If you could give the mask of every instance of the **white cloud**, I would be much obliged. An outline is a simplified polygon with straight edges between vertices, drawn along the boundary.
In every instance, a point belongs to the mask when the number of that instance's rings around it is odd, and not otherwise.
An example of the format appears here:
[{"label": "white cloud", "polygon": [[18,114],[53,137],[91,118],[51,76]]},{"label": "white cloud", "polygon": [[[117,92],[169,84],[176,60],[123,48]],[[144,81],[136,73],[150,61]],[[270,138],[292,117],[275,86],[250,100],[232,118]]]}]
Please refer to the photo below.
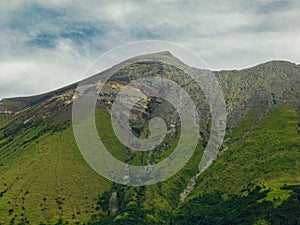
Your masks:
[{"label": "white cloud", "polygon": [[67,50],[63,49],[59,52],[51,53],[39,52],[29,57],[18,58],[17,60],[6,61],[0,62],[0,96],[6,97],[9,96],[20,96],[36,94],[47,92],[79,80],[83,77],[83,73],[87,66],[82,59],[73,54]]},{"label": "white cloud", "polygon": [[59,0],[49,1],[27,0],[25,1],[0,2],[0,62],[0,98],[17,95],[27,95],[39,93],[68,84],[80,79],[88,64],[105,51],[124,43],[146,39],[160,39],[174,42],[184,45],[202,57],[212,69],[245,68],[272,59],[284,59],[300,63],[299,45],[300,33],[298,22],[300,18],[300,1],[263,0],[249,1],[230,0],[225,2],[220,0],[206,1],[110,1],[71,1]]}]

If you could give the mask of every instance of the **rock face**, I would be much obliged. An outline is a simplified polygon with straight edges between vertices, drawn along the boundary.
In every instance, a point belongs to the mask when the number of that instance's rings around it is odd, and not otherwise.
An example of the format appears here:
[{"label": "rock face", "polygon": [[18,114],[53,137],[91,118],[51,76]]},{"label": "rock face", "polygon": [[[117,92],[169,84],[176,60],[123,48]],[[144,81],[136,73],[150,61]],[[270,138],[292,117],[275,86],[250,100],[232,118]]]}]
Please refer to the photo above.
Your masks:
[{"label": "rock face", "polygon": [[118,194],[117,192],[113,192],[111,195],[110,201],[109,205],[110,203],[110,211],[112,215],[116,215],[119,209],[118,202]]},{"label": "rock face", "polygon": [[[266,109],[277,104],[293,105],[299,104],[300,90],[300,80],[299,82],[300,66],[289,62],[281,61],[271,61],[251,68],[238,71],[217,71],[213,73],[217,78],[222,89],[227,108],[228,116],[228,127],[234,126],[246,116],[248,111],[251,111],[256,108],[262,108]],[[121,89],[132,80],[149,76],[160,76],[174,81],[185,89],[194,101],[201,115],[201,123],[205,124],[202,128],[207,131],[209,117],[209,106],[205,97],[200,87],[186,74],[182,71],[172,66],[160,63],[150,62],[136,63],[126,67],[117,72],[103,88],[100,94],[99,92],[98,106],[104,106],[109,110],[116,96]],[[0,113],[5,114],[14,114],[30,107],[43,105],[47,108],[51,108],[52,104],[54,111],[56,103],[59,106],[61,101],[65,105],[71,105],[76,83],[65,88],[60,89],[56,91],[41,95],[32,97],[6,99],[0,100]],[[169,114],[171,105],[165,106],[162,99],[156,98],[148,98],[136,104],[133,111],[136,117],[134,121],[138,121],[146,116],[141,114],[152,113],[157,110],[159,115],[168,114],[172,117],[172,114]],[[170,62],[178,60],[166,52],[162,56],[169,58]],[[138,117],[138,111],[142,116]]]}]

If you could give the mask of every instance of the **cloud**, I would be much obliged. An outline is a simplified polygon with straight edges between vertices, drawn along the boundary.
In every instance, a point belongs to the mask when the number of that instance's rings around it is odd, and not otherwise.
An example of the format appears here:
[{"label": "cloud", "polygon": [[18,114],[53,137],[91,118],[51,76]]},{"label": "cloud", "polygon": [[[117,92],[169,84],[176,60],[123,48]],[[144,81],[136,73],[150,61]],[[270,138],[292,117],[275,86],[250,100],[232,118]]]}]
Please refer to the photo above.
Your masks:
[{"label": "cloud", "polygon": [[60,0],[48,1],[26,0],[24,1],[0,2],[0,66],[0,98],[4,97],[35,94],[50,90],[76,81],[82,78],[82,73],[94,59],[106,51],[121,44],[138,40],[155,39],[171,41],[185,46],[193,51],[203,58],[211,69],[236,69],[248,67],[272,59],[284,59],[299,63],[300,59],[299,45],[300,35],[298,22],[300,18],[300,1],[262,0],[246,1],[230,0],[225,2],[220,0],[206,1],[116,1],[78,1]]},{"label": "cloud", "polygon": [[62,56],[53,54],[48,54],[48,57],[44,56],[47,54],[42,53],[43,58],[36,55],[31,58],[18,59],[17,61],[8,61],[0,63],[0,72],[1,76],[0,91],[0,96],[6,97],[7,96],[21,96],[42,93],[67,85],[81,78],[84,71],[88,64],[83,65],[80,59],[76,62],[73,57],[70,59],[66,59],[66,54]]}]

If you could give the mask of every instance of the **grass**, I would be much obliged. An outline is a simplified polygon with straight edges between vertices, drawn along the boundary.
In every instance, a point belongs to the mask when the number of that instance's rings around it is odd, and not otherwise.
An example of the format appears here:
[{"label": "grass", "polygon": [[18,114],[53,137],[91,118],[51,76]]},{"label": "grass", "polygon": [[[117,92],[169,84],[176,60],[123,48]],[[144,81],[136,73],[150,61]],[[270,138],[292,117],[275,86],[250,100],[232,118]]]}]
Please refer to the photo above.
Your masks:
[{"label": "grass", "polygon": [[198,185],[194,193],[192,198],[204,192],[217,192],[230,194],[231,193],[236,193],[241,190],[250,183],[262,183],[268,188],[272,188],[266,199],[271,199],[280,197],[283,200],[287,198],[289,192],[280,190],[284,184],[300,184],[300,171],[298,171],[300,158],[299,152],[300,144],[300,135],[297,131],[297,125],[299,122],[299,113],[292,108],[282,107],[275,107],[266,115],[260,121],[246,136],[240,136],[244,131],[249,130],[249,118],[240,124],[234,134],[235,140],[226,152],[220,155],[212,167],[208,170],[199,178]]},{"label": "grass", "polygon": [[[46,135],[38,139],[38,142],[33,142],[27,145],[25,150],[18,157],[10,158],[0,170],[0,192],[7,190],[0,199],[0,223],[7,224],[14,218],[15,223],[20,222],[29,221],[33,224],[38,224],[42,222],[49,224],[54,224],[60,219],[74,223],[80,221],[86,221],[90,220],[91,215],[96,213],[98,195],[110,189],[111,182],[103,178],[97,174],[86,164],[78,150],[70,127],[62,132],[58,132],[52,135]],[[10,216],[9,210],[13,210]]]}]

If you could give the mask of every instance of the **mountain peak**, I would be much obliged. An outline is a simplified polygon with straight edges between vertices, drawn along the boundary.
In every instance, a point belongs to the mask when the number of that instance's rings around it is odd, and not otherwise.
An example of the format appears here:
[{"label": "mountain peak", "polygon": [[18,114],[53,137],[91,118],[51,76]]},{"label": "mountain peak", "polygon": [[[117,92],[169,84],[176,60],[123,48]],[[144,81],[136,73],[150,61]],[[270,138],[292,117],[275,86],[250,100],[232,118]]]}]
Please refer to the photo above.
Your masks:
[{"label": "mountain peak", "polygon": [[290,66],[291,67],[297,66],[298,65],[294,63],[289,61],[283,60],[272,60],[262,63],[259,64],[251,68],[258,67],[265,67],[269,68],[288,67]]}]

